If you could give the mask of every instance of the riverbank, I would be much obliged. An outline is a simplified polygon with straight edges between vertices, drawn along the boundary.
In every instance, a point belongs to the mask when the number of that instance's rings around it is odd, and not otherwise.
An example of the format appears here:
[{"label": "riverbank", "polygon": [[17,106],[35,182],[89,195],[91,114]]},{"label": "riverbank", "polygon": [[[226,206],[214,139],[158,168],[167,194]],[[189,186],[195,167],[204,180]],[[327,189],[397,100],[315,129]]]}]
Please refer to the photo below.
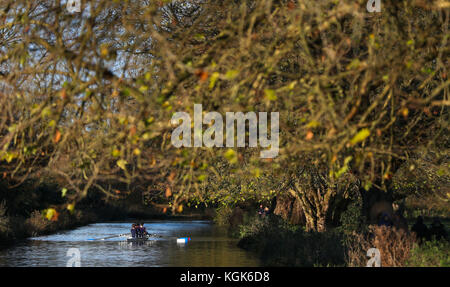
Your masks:
[{"label": "riverbank", "polygon": [[366,256],[368,250],[373,247],[380,249],[382,266],[405,267],[414,267],[418,266],[425,267],[450,267],[450,242],[446,240],[432,240],[419,243],[413,234],[399,231],[394,228],[371,226],[366,226],[364,230],[351,230],[340,228],[335,228],[322,232],[306,232],[302,227],[289,224],[278,216],[272,215],[264,217],[257,217],[240,226],[239,233],[240,240],[237,246],[257,254],[265,266],[295,266],[302,267],[325,266],[342,266],[361,267],[366,266],[368,258]]}]

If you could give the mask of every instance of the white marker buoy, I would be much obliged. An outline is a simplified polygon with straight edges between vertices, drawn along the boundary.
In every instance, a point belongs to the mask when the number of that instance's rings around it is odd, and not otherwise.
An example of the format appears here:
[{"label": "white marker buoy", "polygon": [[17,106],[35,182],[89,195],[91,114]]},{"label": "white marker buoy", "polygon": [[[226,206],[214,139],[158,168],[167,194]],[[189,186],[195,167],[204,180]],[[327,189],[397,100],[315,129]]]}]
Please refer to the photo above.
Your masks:
[{"label": "white marker buoy", "polygon": [[191,239],[190,237],[185,237],[181,238],[177,238],[177,243],[181,243],[184,244],[188,243]]}]

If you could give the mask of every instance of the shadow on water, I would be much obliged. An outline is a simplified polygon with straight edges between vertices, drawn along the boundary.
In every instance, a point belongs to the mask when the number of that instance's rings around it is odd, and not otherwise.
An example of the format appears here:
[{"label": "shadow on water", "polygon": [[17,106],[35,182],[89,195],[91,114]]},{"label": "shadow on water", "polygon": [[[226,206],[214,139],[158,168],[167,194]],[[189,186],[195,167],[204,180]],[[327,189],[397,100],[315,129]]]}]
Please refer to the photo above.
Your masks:
[{"label": "shadow on water", "polygon": [[[260,266],[259,260],[252,254],[237,247],[237,241],[228,237],[225,231],[215,226],[210,221],[152,221],[144,223],[149,233],[159,235],[145,242],[126,242],[126,237],[122,237],[91,241],[87,239],[97,239],[128,232],[132,223],[101,223],[93,224],[72,230],[47,236],[32,238],[11,248],[0,251],[0,266],[65,266],[70,258],[67,254],[69,249],[74,248],[79,250],[81,266],[168,266]],[[191,237],[191,241],[186,244],[177,244],[176,237]]]}]

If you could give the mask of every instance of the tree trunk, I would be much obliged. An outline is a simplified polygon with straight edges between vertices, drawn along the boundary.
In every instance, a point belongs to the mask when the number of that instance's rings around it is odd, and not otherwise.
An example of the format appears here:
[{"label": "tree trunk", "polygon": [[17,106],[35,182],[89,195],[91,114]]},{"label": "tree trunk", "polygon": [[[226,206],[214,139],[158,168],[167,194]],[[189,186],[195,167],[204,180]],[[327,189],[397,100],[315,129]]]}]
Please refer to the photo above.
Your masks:
[{"label": "tree trunk", "polygon": [[[320,191],[315,192],[311,190],[302,192],[302,190],[297,187],[297,193],[300,200],[301,206],[305,216],[306,220],[306,231],[312,231],[323,232],[327,230],[327,226],[326,217],[328,211],[330,198],[329,191],[324,196],[320,196]],[[292,189],[291,193],[295,193]]]}]

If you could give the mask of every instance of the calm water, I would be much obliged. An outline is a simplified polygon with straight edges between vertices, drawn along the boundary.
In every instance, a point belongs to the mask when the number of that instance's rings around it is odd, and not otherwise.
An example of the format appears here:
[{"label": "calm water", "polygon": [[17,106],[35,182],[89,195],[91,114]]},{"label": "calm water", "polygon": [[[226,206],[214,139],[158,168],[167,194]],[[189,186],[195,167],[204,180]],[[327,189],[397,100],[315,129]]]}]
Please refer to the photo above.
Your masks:
[{"label": "calm water", "polygon": [[[81,267],[94,266],[179,266],[259,266],[260,262],[254,255],[236,247],[237,241],[226,236],[224,231],[216,227],[210,221],[147,221],[145,225],[149,233],[161,235],[143,243],[126,243],[126,237],[113,238],[100,241],[91,241],[87,239],[101,238],[128,232],[132,222],[122,223],[101,223],[93,224],[69,231],[47,236],[32,238],[13,247],[0,251],[0,266],[43,266],[64,267],[71,258],[67,253],[69,249],[75,248],[79,249]],[[184,245],[176,244],[176,237],[190,237],[191,241]]]}]

